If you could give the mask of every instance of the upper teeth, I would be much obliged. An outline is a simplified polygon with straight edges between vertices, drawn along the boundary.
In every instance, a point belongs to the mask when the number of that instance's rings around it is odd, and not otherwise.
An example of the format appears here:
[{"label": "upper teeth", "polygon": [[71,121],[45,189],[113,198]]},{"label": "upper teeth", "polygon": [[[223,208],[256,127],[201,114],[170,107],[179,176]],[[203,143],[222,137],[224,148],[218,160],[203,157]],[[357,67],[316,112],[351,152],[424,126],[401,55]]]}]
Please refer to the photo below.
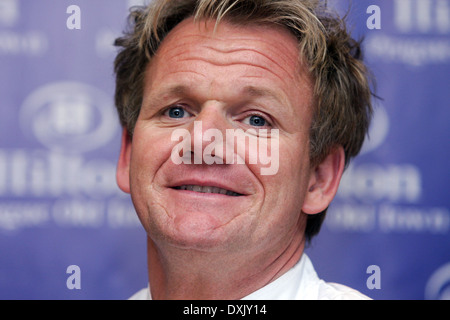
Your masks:
[{"label": "upper teeth", "polygon": [[232,196],[238,196],[239,194],[235,192],[224,189],[217,187],[208,186],[188,185],[184,185],[182,186],[176,187],[176,189],[187,190],[202,193],[211,193],[222,194]]}]

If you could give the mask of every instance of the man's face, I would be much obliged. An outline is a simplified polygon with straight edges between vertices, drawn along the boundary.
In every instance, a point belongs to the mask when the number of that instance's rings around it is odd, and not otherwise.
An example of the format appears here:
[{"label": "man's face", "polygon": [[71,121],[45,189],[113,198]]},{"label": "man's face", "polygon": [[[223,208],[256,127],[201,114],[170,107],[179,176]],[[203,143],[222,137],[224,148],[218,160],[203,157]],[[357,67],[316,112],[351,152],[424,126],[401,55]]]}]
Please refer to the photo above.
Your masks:
[{"label": "man's face", "polygon": [[[313,175],[309,160],[309,133],[312,111],[312,84],[305,68],[300,63],[296,39],[284,29],[272,26],[256,26],[238,27],[223,21],[214,33],[214,21],[196,23],[191,19],[187,19],[176,27],[164,40],[146,71],[143,102],[132,140],[124,140],[118,177],[119,186],[130,193],[142,224],[155,243],[183,248],[210,251],[233,250],[237,252],[261,251],[280,252],[293,238],[303,237],[305,218],[302,209]],[[173,150],[181,141],[172,139],[173,130],[184,129],[191,134],[191,145],[199,141],[202,151],[210,142],[203,141],[200,135],[209,129],[219,130],[226,137],[226,130],[246,130],[251,129],[278,129],[278,138],[254,135],[256,139],[269,145],[277,144],[278,158],[277,173],[269,175],[261,175],[261,168],[268,165],[248,162],[250,148],[232,156],[246,159],[245,164],[226,164],[227,154],[216,151],[215,156],[224,158],[223,164],[175,164],[171,156]],[[191,148],[192,157],[199,157],[198,149]],[[194,130],[195,123],[201,123],[201,130]]]}]

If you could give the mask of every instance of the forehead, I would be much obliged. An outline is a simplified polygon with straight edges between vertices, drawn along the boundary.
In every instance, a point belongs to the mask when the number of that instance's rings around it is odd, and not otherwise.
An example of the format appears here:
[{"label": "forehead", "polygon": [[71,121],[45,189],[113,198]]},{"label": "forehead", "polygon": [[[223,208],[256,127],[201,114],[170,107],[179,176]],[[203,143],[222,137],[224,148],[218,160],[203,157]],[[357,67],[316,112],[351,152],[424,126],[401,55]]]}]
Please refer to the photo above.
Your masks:
[{"label": "forehead", "polygon": [[213,42],[217,48],[226,51],[226,50],[239,49],[241,45],[246,45],[250,47],[259,46],[268,48],[273,47],[278,50],[284,48],[290,50],[284,50],[286,57],[292,58],[294,63],[298,59],[297,40],[288,30],[280,26],[273,24],[250,24],[240,25],[224,20],[218,22],[213,19],[196,21],[192,18],[187,18],[176,26],[167,36],[163,43],[162,47],[166,46],[173,41],[182,44],[191,41],[207,44]]},{"label": "forehead", "polygon": [[157,52],[156,57],[165,61],[176,62],[192,62],[195,58],[207,60],[218,65],[244,64],[265,67],[268,71],[272,70],[275,75],[282,78],[288,77],[293,78],[307,68],[301,68],[301,58],[298,47],[297,39],[287,30],[280,26],[266,24],[262,25],[251,24],[243,26],[223,21],[217,24],[215,20],[208,20],[196,21],[192,18],[188,18],[176,26],[165,38]]}]

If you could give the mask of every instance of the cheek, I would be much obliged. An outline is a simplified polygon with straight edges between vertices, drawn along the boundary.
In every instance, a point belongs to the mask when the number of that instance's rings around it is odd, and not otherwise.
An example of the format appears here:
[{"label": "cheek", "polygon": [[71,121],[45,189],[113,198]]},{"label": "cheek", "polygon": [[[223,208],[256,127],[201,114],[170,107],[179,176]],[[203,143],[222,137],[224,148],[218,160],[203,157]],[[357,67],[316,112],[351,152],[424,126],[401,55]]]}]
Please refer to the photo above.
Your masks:
[{"label": "cheek", "polygon": [[150,230],[151,223],[149,219],[148,212],[150,203],[154,206],[158,206],[158,189],[155,182],[162,166],[168,161],[170,161],[170,156],[173,142],[171,142],[170,136],[165,133],[161,132],[154,128],[145,128],[145,130],[137,125],[133,135],[133,141],[131,153],[130,174],[130,185],[131,197],[139,217],[146,230]]},{"label": "cheek", "polygon": [[133,137],[132,153],[131,158],[131,175],[132,183],[151,183],[158,170],[166,161],[170,161],[170,157],[174,142],[172,142],[170,133],[158,131],[158,130],[149,128],[143,129],[136,127]]},{"label": "cheek", "polygon": [[287,138],[283,137],[279,139],[278,159],[279,165],[279,171],[277,175],[282,179],[285,178],[285,183],[299,183],[307,178],[309,173],[309,143],[307,137],[303,134],[299,133]]},{"label": "cheek", "polygon": [[[281,208],[286,208],[286,211],[294,211],[299,213],[304,198],[308,188],[310,176],[309,159],[309,154],[307,144],[298,142],[300,139],[286,141],[280,141],[278,170],[276,174],[265,176],[260,176],[261,181],[264,186],[265,193],[265,197],[271,199],[275,206],[278,206],[278,210]],[[291,143],[295,141],[297,143]]]}]

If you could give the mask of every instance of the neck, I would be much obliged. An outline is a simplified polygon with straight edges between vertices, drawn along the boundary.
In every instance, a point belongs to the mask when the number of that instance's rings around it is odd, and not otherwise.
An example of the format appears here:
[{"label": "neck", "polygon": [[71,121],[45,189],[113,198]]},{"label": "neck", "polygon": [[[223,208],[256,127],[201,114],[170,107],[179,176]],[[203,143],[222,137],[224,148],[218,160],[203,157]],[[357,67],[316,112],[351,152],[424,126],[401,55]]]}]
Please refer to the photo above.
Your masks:
[{"label": "neck", "polygon": [[172,247],[166,248],[159,248],[148,236],[148,263],[150,287],[152,298],[156,300],[186,299],[193,300],[235,300],[240,299],[261,288],[278,278],[295,265],[302,255],[304,248],[304,236],[299,234],[294,237],[290,243],[279,251],[271,252],[263,251],[259,253],[241,253],[208,252],[176,248]]}]

